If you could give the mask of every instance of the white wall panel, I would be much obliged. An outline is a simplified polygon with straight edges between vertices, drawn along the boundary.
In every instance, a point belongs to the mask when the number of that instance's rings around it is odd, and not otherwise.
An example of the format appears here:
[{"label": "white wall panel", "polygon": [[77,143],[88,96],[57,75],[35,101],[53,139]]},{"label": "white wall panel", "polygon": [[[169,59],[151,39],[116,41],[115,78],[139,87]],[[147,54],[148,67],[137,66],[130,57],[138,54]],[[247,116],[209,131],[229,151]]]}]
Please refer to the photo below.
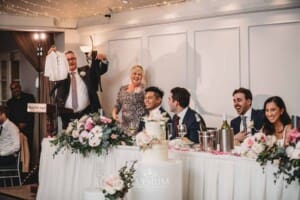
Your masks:
[{"label": "white wall panel", "polygon": [[[141,38],[130,38],[128,39],[112,40],[108,41],[108,55],[110,62],[108,72],[104,75],[102,77],[103,92],[101,96],[102,103],[106,113],[110,115],[112,109],[116,99],[120,86],[123,85],[128,84],[130,80],[129,76],[130,74],[130,69],[133,65],[137,64],[141,64],[142,56],[141,52],[142,40]],[[111,98],[105,98],[109,96]]]},{"label": "white wall panel", "polygon": [[213,124],[211,121],[215,118],[221,123],[221,117],[222,113],[226,113],[230,115],[235,115],[232,104],[232,97],[231,95],[233,90],[239,87],[240,83],[240,53],[239,28],[226,28],[224,29],[220,29],[195,32],[195,79],[196,106],[201,114],[203,114],[208,125]]},{"label": "white wall panel", "polygon": [[299,65],[300,61],[300,42],[299,38],[300,34],[300,22],[296,23],[286,23],[269,25],[253,26],[249,28],[249,47],[250,85],[251,88],[256,97],[255,105],[262,107],[264,101],[268,96],[275,95],[281,96],[284,100],[291,114],[300,114],[299,100],[300,98],[300,84],[299,79],[300,69]]},{"label": "white wall panel", "polygon": [[149,59],[149,64],[147,68],[147,80],[148,86],[152,85],[157,86],[163,89],[165,93],[164,103],[164,107],[168,110],[167,102],[167,98],[169,94],[170,89],[177,86],[182,87],[186,87],[187,69],[187,40],[186,33],[179,33],[175,34],[170,34],[150,36],[148,39]]}]

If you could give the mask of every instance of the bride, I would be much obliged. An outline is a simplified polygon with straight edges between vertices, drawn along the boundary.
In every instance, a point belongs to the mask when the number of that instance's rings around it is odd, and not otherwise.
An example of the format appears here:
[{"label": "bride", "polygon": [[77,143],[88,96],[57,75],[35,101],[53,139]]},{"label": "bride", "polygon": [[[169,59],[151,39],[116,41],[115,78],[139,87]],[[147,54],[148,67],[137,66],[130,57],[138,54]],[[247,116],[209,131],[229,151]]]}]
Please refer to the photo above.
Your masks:
[{"label": "bride", "polygon": [[292,128],[291,119],[288,114],[286,108],[285,104],[281,97],[277,96],[274,96],[267,99],[264,104],[264,108],[265,116],[262,131],[267,135],[274,135],[276,136],[278,145],[283,146],[287,145],[288,143],[288,139],[287,134]]}]

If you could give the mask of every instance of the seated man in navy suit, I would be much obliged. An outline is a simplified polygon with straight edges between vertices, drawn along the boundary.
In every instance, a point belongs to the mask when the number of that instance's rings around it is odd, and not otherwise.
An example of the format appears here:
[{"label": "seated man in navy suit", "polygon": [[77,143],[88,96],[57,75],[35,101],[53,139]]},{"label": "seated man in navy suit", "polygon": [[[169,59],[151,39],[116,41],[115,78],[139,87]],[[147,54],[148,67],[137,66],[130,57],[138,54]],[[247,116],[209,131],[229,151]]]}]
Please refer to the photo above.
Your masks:
[{"label": "seated man in navy suit", "polygon": [[198,131],[201,130],[206,130],[206,125],[204,120],[201,116],[200,114],[193,110],[189,107],[190,98],[190,94],[185,88],[175,87],[170,91],[170,95],[168,100],[169,106],[171,112],[175,113],[175,114],[172,121],[173,121],[173,134],[172,139],[176,138],[178,136],[177,133],[177,125],[180,124],[185,124],[187,128],[187,133],[184,137],[195,143],[199,143]]},{"label": "seated man in navy suit", "polygon": [[240,88],[233,91],[233,101],[234,107],[236,110],[239,116],[233,119],[230,124],[234,131],[235,136],[234,137],[234,141],[236,145],[239,145],[246,137],[248,132],[249,133],[253,134],[258,131],[262,128],[262,125],[264,116],[264,112],[261,110],[254,110],[252,107],[252,94],[250,90],[245,88]]},{"label": "seated man in navy suit", "polygon": [[[167,129],[167,123],[171,123],[171,118],[169,114],[167,112],[162,106],[161,104],[164,93],[162,90],[157,87],[152,86],[147,88],[146,87],[145,92],[144,101],[145,107],[147,111],[143,117],[147,117],[151,118],[152,115],[155,119],[155,116],[160,115],[165,115],[163,116],[170,119],[167,121],[166,122],[166,126],[165,126]],[[145,127],[145,123],[143,119],[141,119],[139,125],[138,132],[142,131]]]}]

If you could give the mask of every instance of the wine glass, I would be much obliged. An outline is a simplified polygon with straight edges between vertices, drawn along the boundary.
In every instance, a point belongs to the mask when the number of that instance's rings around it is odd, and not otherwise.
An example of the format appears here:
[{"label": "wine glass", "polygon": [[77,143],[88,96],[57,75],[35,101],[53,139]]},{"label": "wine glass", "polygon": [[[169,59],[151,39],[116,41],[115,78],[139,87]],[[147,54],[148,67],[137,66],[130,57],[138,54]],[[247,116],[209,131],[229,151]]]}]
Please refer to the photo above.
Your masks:
[{"label": "wine glass", "polygon": [[130,122],[129,125],[128,129],[130,136],[133,136],[135,133],[137,128],[135,123],[134,122]]},{"label": "wine glass", "polygon": [[171,140],[173,132],[173,124],[171,123],[167,123],[167,130],[166,131],[168,140]]},{"label": "wine glass", "polygon": [[179,135],[181,139],[187,134],[187,128],[185,124],[180,124],[177,126],[178,130],[178,135]]}]

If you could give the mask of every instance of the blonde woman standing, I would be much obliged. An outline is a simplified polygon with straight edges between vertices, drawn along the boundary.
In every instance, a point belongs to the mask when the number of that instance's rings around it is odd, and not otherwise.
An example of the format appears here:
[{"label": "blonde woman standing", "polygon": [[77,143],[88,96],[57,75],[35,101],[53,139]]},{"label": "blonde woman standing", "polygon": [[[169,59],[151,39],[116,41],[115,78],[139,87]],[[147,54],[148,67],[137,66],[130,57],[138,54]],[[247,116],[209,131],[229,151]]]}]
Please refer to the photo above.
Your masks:
[{"label": "blonde woman standing", "polygon": [[[114,107],[112,111],[112,115],[113,119],[120,123],[123,130],[126,134],[131,135],[135,135],[139,124],[140,118],[145,114],[144,97],[144,90],[145,86],[142,82],[144,74],[143,66],[138,65],[134,65],[130,71],[130,83],[121,87],[118,93],[116,102]],[[121,120],[119,117],[119,112],[121,112]]]}]

